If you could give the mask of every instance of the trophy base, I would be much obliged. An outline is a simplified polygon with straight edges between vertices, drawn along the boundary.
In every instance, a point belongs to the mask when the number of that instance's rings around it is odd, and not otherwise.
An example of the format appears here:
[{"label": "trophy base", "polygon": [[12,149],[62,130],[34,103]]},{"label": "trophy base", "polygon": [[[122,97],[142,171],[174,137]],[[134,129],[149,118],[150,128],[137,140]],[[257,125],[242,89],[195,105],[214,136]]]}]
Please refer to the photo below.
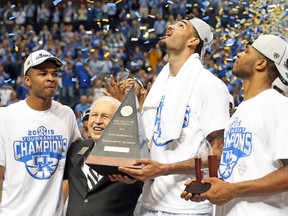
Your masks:
[{"label": "trophy base", "polygon": [[190,185],[186,186],[185,191],[186,191],[193,194],[198,194],[203,193],[209,190],[211,186],[211,184],[209,183],[204,183],[193,181]]},{"label": "trophy base", "polygon": [[108,157],[97,156],[93,156],[89,155],[85,162],[85,163],[94,170],[101,175],[105,176],[113,174],[117,174],[127,176],[131,178],[133,178],[132,177],[118,170],[118,168],[119,166],[131,168],[135,169],[139,169],[143,168],[139,165],[140,166],[134,166],[133,164],[135,160],[135,159],[124,158]]}]

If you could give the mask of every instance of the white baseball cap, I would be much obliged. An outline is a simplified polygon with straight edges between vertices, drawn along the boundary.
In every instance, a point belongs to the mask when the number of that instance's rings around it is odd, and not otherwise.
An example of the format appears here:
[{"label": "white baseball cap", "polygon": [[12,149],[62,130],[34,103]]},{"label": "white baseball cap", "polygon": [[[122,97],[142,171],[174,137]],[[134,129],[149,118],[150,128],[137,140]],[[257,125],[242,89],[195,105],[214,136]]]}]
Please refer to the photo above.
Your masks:
[{"label": "white baseball cap", "polygon": [[27,58],[24,63],[24,71],[23,69],[24,77],[29,68],[34,67],[41,64],[42,63],[48,60],[50,60],[54,61],[57,67],[61,67],[63,65],[62,61],[58,58],[54,56],[49,52],[45,50],[37,50],[39,51],[32,52]]},{"label": "white baseball cap", "polygon": [[283,83],[280,79],[279,77],[277,78],[276,78],[272,84],[271,88],[272,87],[273,88],[277,87],[278,88],[284,92],[286,95],[288,92],[288,86]]},{"label": "white baseball cap", "polygon": [[197,32],[200,38],[203,42],[203,47],[201,51],[201,57],[203,57],[206,51],[210,48],[213,41],[213,31],[214,29],[208,24],[202,20],[198,18],[193,18],[188,21],[190,21]]},{"label": "white baseball cap", "polygon": [[265,56],[274,62],[281,76],[280,79],[283,83],[288,84],[288,45],[284,39],[279,36],[271,35],[261,35],[252,43],[252,47],[253,47],[263,55]]}]

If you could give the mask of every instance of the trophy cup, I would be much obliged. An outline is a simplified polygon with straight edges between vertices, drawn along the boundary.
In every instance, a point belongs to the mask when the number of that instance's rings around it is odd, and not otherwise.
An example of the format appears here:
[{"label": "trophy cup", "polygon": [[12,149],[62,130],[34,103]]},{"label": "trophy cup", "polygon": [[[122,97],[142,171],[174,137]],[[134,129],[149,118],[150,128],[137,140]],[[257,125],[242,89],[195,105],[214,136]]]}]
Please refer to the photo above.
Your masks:
[{"label": "trophy cup", "polygon": [[210,189],[211,185],[210,183],[201,183],[201,180],[209,174],[209,177],[216,177],[218,176],[217,172],[218,166],[217,156],[212,154],[212,151],[210,143],[205,139],[203,140],[202,140],[196,154],[195,161],[195,172],[196,180],[192,181],[190,185],[186,186],[185,191],[186,191],[193,194],[199,194],[205,192]]}]

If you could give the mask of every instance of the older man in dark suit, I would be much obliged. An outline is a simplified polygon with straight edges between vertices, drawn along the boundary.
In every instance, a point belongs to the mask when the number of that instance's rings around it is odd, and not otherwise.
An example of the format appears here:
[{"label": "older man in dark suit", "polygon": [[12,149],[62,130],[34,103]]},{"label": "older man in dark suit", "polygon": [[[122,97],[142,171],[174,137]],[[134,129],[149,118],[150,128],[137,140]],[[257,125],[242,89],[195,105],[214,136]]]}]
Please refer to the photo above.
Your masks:
[{"label": "older man in dark suit", "polygon": [[[88,122],[88,127],[90,135],[92,139],[88,139],[73,143],[68,152],[64,178],[68,179],[69,185],[69,198],[67,211],[67,215],[72,216],[76,216],[83,215],[87,216],[91,215],[108,216],[132,216],[136,204],[139,196],[142,190],[142,183],[129,185],[119,182],[111,182],[107,176],[101,176],[84,163],[84,161],[88,155],[79,153],[79,151],[90,152],[94,146],[94,143],[99,140],[104,130],[108,125],[120,104],[119,101],[111,97],[104,96],[100,98],[92,105]],[[88,147],[89,151],[86,151]]]}]

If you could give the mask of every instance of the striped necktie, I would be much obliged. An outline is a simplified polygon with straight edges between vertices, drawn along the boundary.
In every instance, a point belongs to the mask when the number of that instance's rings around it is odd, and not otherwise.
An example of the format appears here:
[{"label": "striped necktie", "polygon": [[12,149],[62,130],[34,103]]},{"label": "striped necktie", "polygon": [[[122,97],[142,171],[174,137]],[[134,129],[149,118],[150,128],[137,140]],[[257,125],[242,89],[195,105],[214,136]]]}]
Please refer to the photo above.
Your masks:
[{"label": "striped necktie", "polygon": [[100,179],[100,177],[98,173],[94,171],[94,170],[84,163],[82,170],[84,173],[87,179],[87,183],[89,190],[89,191],[93,189]]}]

